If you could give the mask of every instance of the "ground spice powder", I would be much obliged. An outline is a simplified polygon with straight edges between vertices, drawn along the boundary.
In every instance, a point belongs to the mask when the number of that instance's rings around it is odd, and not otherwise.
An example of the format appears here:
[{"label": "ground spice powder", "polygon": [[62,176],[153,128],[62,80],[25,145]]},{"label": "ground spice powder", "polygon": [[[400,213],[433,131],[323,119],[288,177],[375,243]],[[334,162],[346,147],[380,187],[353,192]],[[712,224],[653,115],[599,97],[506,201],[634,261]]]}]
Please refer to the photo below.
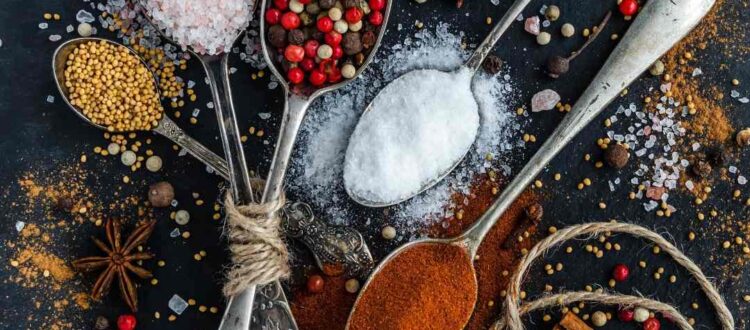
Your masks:
[{"label": "ground spice powder", "polygon": [[466,250],[457,245],[425,243],[416,245],[403,251],[382,268],[380,272],[362,293],[356,309],[350,318],[349,330],[378,329],[463,329],[472,313],[477,297],[477,286],[471,266],[472,262]]}]

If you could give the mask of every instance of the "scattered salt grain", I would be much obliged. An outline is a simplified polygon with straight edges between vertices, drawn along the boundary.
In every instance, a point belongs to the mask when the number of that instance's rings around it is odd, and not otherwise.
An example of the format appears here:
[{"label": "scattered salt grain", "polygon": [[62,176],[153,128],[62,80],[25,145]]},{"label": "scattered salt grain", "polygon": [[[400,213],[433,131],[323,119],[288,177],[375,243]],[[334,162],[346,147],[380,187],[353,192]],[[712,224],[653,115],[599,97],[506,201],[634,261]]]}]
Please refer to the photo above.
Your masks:
[{"label": "scattered salt grain", "polygon": [[175,238],[180,236],[181,234],[179,228],[176,228],[172,230],[169,235],[171,238]]},{"label": "scattered salt grain", "polygon": [[267,112],[262,112],[258,114],[258,117],[263,120],[266,120],[270,118],[271,116],[271,114]]},{"label": "scattered salt grain", "polygon": [[730,96],[733,98],[737,98],[741,95],[740,94],[739,92],[735,90],[731,90],[730,92]]},{"label": "scattered salt grain", "polygon": [[46,98],[46,102],[50,103],[54,103],[55,99],[55,97],[51,95],[48,95]]},{"label": "scattered salt grain", "polygon": [[536,112],[550,110],[554,108],[561,99],[559,94],[553,90],[547,89],[542,91],[535,94],[532,98],[531,104],[531,108],[532,112]]},{"label": "scattered salt grain", "polygon": [[252,17],[251,7],[253,0],[226,0],[222,1],[202,0],[187,1],[177,0],[148,0],[143,3],[144,8],[159,28],[163,30],[176,42],[184,47],[190,47],[197,52],[203,54],[216,54],[224,52],[229,52],[238,34],[246,28]]},{"label": "scattered salt grain", "polygon": [[692,73],[692,77],[696,77],[702,75],[703,73],[701,69],[699,68],[695,68]]},{"label": "scattered salt grain", "polygon": [[95,19],[93,15],[89,12],[85,10],[79,10],[76,15],[76,21],[80,23],[91,23],[95,21]]},{"label": "scattered salt grain", "polygon": [[39,23],[38,27],[40,28],[38,29],[44,30],[48,28],[48,23],[44,22],[40,23]]},{"label": "scattered salt grain", "polygon": [[750,99],[747,97],[743,97],[738,99],[739,102],[745,104],[750,102]]},{"label": "scattered salt grain", "polygon": [[524,27],[525,31],[533,35],[538,35],[540,32],[540,18],[537,16],[532,16],[525,19]]},{"label": "scattered salt grain", "polygon": [[185,311],[188,306],[188,303],[182,298],[178,295],[174,294],[170,299],[168,302],[168,306],[175,314],[180,315]]},{"label": "scattered salt grain", "polygon": [[456,73],[448,73],[436,70],[418,70],[407,73],[389,84],[373,101],[372,109],[363,116],[351,137],[344,164],[344,180],[347,191],[368,201],[388,204],[412,196],[420,191],[424,185],[440,177],[465,155],[475,140],[479,126],[478,106],[471,89],[472,72],[466,68]]},{"label": "scattered salt grain", "polygon": [[15,224],[15,228],[17,232],[21,232],[24,228],[25,226],[25,222],[21,221],[17,221]]},{"label": "scattered salt grain", "polygon": [[739,176],[738,176],[737,180],[738,184],[743,185],[745,185],[747,182],[747,178],[741,175]]},{"label": "scattered salt grain", "polygon": [[55,34],[49,36],[49,41],[54,42],[56,42],[62,39],[62,36]]}]

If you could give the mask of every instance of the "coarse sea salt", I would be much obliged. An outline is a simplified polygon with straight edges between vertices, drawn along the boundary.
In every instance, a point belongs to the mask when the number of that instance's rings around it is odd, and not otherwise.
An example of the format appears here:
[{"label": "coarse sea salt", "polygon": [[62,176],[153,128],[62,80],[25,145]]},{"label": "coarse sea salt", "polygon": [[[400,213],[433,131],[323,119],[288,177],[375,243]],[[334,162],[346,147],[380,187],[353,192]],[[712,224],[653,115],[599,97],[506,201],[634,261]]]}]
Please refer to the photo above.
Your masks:
[{"label": "coarse sea salt", "polygon": [[[378,220],[360,212],[361,208],[348,197],[343,184],[343,167],[346,149],[351,135],[363,109],[388,82],[414,69],[429,68],[450,71],[462,65],[471,52],[461,47],[463,34],[450,32],[448,24],[440,23],[434,30],[423,29],[393,45],[383,45],[369,66],[360,77],[338,91],[327,94],[313,104],[303,125],[290,169],[288,181],[288,192],[300,200],[312,205],[318,217],[332,224],[347,225],[358,223],[368,225]],[[408,240],[418,238],[426,227],[441,224],[445,226],[457,204],[451,197],[456,193],[466,194],[470,192],[472,178],[488,171],[487,155],[492,155],[492,164],[500,168],[497,172],[506,175],[510,175],[510,167],[505,164],[512,155],[510,151],[523,147],[523,142],[513,137],[521,128],[518,118],[510,106],[518,102],[518,93],[514,88],[510,74],[489,76],[480,72],[473,80],[474,93],[479,106],[480,123],[479,134],[466,159],[442,181],[436,186],[401,204],[388,208],[387,223],[399,230],[399,239]]]},{"label": "coarse sea salt", "polygon": [[413,196],[429,183],[433,183],[453,167],[466,154],[476,137],[479,126],[478,106],[471,89],[473,72],[466,67],[457,72],[451,73],[429,69],[412,71],[388,84],[373,101],[372,106],[362,117],[350,139],[344,166],[344,181],[346,189],[353,195],[376,204],[392,204]]},{"label": "coarse sea salt", "polygon": [[195,51],[202,54],[216,54],[230,51],[231,47],[239,33],[247,27],[252,17],[251,7],[253,0],[194,0],[190,1],[174,0],[146,0],[144,4],[144,8],[159,28],[163,30],[176,42],[184,48],[190,47]]}]

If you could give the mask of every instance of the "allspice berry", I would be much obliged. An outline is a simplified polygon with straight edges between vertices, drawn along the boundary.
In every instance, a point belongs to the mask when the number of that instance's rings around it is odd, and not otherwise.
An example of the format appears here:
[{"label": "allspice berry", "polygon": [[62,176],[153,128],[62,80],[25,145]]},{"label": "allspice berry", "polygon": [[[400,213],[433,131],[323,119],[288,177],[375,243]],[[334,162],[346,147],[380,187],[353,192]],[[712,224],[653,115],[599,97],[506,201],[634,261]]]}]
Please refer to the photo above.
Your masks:
[{"label": "allspice berry", "polygon": [[558,78],[569,71],[570,61],[567,59],[560,56],[553,56],[548,60],[547,67],[547,74],[552,78]]},{"label": "allspice berry", "polygon": [[282,48],[286,46],[287,40],[287,33],[285,29],[280,25],[276,24],[277,25],[273,25],[269,28],[268,37],[269,43],[273,46],[277,48]]},{"label": "allspice berry", "polygon": [[626,166],[630,156],[630,154],[627,148],[621,144],[611,144],[605,151],[604,158],[608,165],[616,169],[620,169]]},{"label": "allspice berry", "polygon": [[356,32],[347,32],[343,37],[342,43],[342,47],[346,55],[354,55],[362,51],[363,47],[360,34]]},{"label": "allspice berry", "polygon": [[175,196],[173,186],[169,183],[165,181],[161,181],[150,186],[148,196],[149,201],[153,207],[166,207],[170,205]]},{"label": "allspice berry", "polygon": [[487,56],[482,65],[483,69],[489,74],[494,75],[500,72],[502,68],[503,62],[498,56],[492,54]]},{"label": "allspice berry", "polygon": [[746,128],[744,129],[739,131],[736,135],[736,141],[738,145],[742,147],[750,145],[750,128]]}]

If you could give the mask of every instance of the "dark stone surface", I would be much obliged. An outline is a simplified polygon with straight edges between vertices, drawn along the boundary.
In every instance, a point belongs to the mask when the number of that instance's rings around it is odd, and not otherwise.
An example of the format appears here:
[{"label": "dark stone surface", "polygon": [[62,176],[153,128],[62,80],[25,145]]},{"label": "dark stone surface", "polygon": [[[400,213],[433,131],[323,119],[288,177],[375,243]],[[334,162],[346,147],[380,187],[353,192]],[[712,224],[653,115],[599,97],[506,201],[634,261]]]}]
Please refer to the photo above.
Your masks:
[{"label": "dark stone surface", "polygon": [[[165,159],[165,169],[156,175],[143,170],[132,174],[115,159],[90,156],[93,147],[105,145],[100,132],[70,113],[57,94],[50,70],[51,54],[60,42],[49,42],[47,36],[58,33],[69,39],[75,35],[65,33],[65,26],[74,23],[75,12],[90,5],[80,1],[39,1],[5,0],[0,5],[0,112],[0,182],[3,186],[2,204],[9,211],[0,217],[0,241],[13,241],[15,220],[34,222],[43,220],[14,212],[9,203],[20,192],[15,183],[25,171],[52,172],[62,165],[75,163],[83,152],[94,159],[83,166],[93,174],[96,188],[104,200],[116,200],[116,194],[145,194],[150,183],[168,179],[175,187],[177,198],[193,216],[188,228],[194,235],[188,240],[168,238],[174,224],[168,220],[169,210],[156,210],[159,224],[149,244],[158,259],[168,260],[168,266],[160,269],[152,262],[147,265],[160,280],[158,287],[145,283],[140,290],[139,329],[181,328],[186,329],[214,329],[221,314],[199,313],[193,306],[173,322],[167,322],[167,300],[174,294],[198,300],[198,305],[223,306],[220,288],[222,266],[227,263],[220,223],[210,220],[211,208],[192,206],[191,192],[198,192],[210,205],[218,196],[221,180],[205,173],[204,166],[188,156],[179,158],[165,138],[155,137],[151,148]],[[626,188],[610,194],[606,181],[618,176],[614,169],[594,170],[592,163],[583,162],[585,152],[602,159],[594,141],[606,133],[600,122],[616,108],[610,105],[540,176],[548,184],[542,193],[545,210],[543,228],[614,218],[654,228],[669,236],[715,280],[738,321],[750,317],[742,299],[750,279],[747,271],[728,272],[741,256],[735,248],[734,255],[720,248],[721,242],[734,236],[711,231],[719,224],[697,221],[691,196],[678,192],[669,200],[681,210],[669,220],[644,211],[640,203],[627,200]],[[535,267],[527,291],[533,295],[550,282],[555,288],[577,290],[595,282],[605,286],[615,263],[628,263],[633,271],[632,279],[616,288],[621,293],[640,293],[675,305],[689,317],[695,317],[701,328],[718,329],[711,306],[688,276],[664,255],[653,256],[647,243],[622,235],[616,239],[624,248],[599,260],[577,248],[573,254],[555,253]],[[562,7],[562,18],[552,24],[553,44],[540,48],[517,22],[496,46],[496,52],[506,63],[525,101],[537,90],[553,88],[561,94],[564,102],[573,103],[617,43],[608,39],[611,33],[623,34],[627,25],[617,12],[603,35],[572,63],[570,72],[558,81],[547,78],[543,68],[550,55],[564,55],[582,43],[581,36],[562,40],[557,30],[564,22],[572,22],[579,31],[598,23],[608,9],[615,9],[614,1],[557,0],[552,2]],[[414,32],[414,19],[422,20],[428,29],[438,22],[449,22],[453,31],[465,31],[468,44],[477,44],[492,27],[484,23],[489,14],[497,22],[512,1],[504,0],[496,7],[487,0],[467,1],[459,11],[450,0],[433,0],[422,6],[407,0],[396,0],[385,42],[391,45]],[[243,130],[252,125],[267,132],[263,140],[250,138],[246,148],[251,167],[264,174],[269,164],[283,100],[281,90],[267,91],[268,78],[250,80],[249,67],[235,62],[239,70],[232,78]],[[35,328],[27,317],[36,314],[30,292],[6,281],[12,270],[2,266],[0,285],[0,329]],[[203,110],[198,125],[189,125],[186,115],[177,121],[183,128],[214,151],[221,152],[214,117],[205,104],[210,98],[199,67],[193,60],[185,78],[197,81],[198,106]],[[712,47],[699,55],[706,82],[716,82],[728,96],[727,74],[748,81],[748,68],[741,59],[728,58]],[[747,216],[747,208],[730,197],[735,187],[723,181],[714,187],[713,199],[698,210],[718,209],[723,213],[733,213],[739,219]],[[100,313],[113,319],[127,310],[114,292],[77,319],[76,328],[90,328]],[[58,253],[71,258],[96,252],[87,236],[102,234],[95,228],[68,239]],[[526,128],[542,142],[564,115],[554,111],[533,115],[533,123]],[[617,100],[617,104],[637,102],[649,87],[659,86],[654,77],[644,76],[631,87],[628,97]],[[380,258],[396,245],[383,242],[376,227],[362,228]],[[748,125],[750,119],[735,102],[728,114],[736,128]],[[676,274],[679,282],[670,285],[665,278],[657,282],[651,278],[656,265],[664,266],[667,274]],[[48,30],[37,28],[44,12],[58,12],[64,17],[61,22],[51,22]],[[542,275],[542,265],[560,261],[566,270],[553,276]],[[540,144],[525,149],[512,166],[517,171]],[[587,175],[597,183],[583,191],[575,191],[575,183]],[[536,14],[543,1],[532,1],[524,15]],[[529,328],[549,328],[538,313]],[[301,264],[309,264],[309,256],[294,243]],[[256,119],[259,111],[275,114],[269,122]],[[198,263],[191,256],[203,249],[209,256]],[[1,258],[6,265],[14,250],[5,247]],[[121,176],[130,175],[135,184],[121,186]],[[686,238],[690,229],[699,234],[695,242],[688,242]],[[649,265],[645,271],[636,267],[638,260],[646,260]],[[564,173],[562,182],[551,180],[554,172]],[[748,45],[747,36],[735,36],[738,42]],[[609,206],[601,211],[595,205],[602,200]],[[46,103],[46,95],[56,96],[53,104]],[[733,162],[741,167],[745,153]],[[696,311],[689,306],[695,301],[702,307]],[[154,311],[160,311],[162,319],[153,320]],[[394,28],[399,22],[405,27],[400,32]],[[623,173],[632,173],[632,161]],[[733,7],[742,8],[745,1],[739,1]],[[633,326],[617,325],[625,330]]]}]

